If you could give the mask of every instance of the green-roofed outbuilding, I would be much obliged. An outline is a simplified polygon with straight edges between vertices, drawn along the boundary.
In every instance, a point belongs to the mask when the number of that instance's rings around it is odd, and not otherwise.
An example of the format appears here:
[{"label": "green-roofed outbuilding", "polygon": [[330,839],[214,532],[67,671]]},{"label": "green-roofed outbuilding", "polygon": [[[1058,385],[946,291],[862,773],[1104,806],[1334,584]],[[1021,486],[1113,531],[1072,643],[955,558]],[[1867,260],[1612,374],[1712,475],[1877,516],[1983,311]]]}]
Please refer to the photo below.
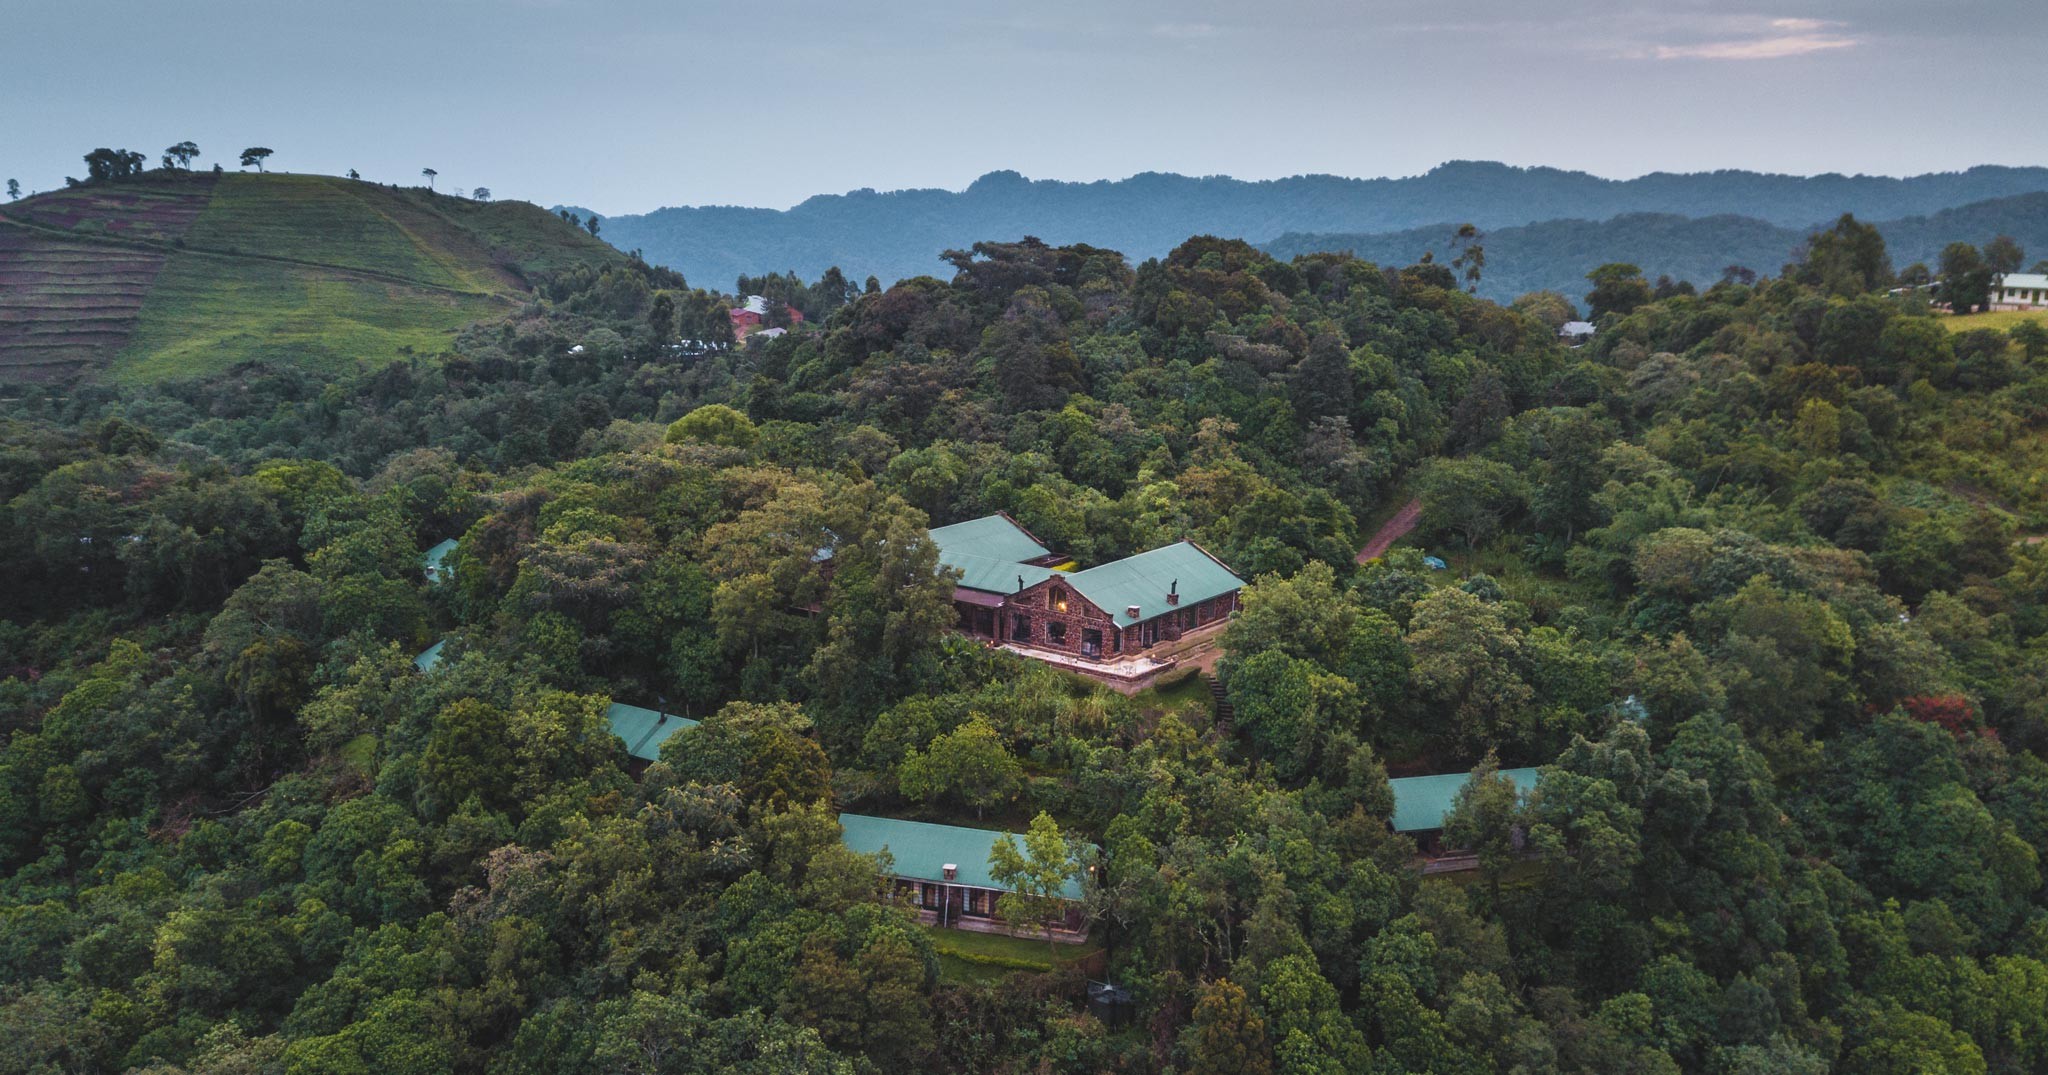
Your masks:
[{"label": "green-roofed outbuilding", "polygon": [[459,545],[456,539],[446,539],[426,550],[422,556],[423,575],[428,583],[438,583],[449,577],[452,571],[445,563],[446,557]]},{"label": "green-roofed outbuilding", "polygon": [[444,638],[436,642],[416,656],[414,663],[417,670],[424,674],[434,672],[441,662],[443,649],[448,639]]},{"label": "green-roofed outbuilding", "polygon": [[[999,831],[844,813],[839,815],[845,846],[858,853],[871,854],[885,850],[890,854],[897,896],[914,906],[925,920],[946,926],[992,932],[1013,932],[997,913],[997,901],[1008,889],[989,875],[989,856],[998,838],[1006,834]],[[1077,873],[1060,895],[1070,902],[1064,922],[1053,931],[1057,939],[1076,940],[1086,935],[1079,902],[1084,892]]]},{"label": "green-roofed outbuilding", "polygon": [[[1389,783],[1393,793],[1394,808],[1390,823],[1395,832],[1414,834],[1423,840],[1426,850],[1437,850],[1436,834],[1441,831],[1459,793],[1470,780],[1470,772],[1390,779]],[[1535,768],[1499,769],[1499,775],[1510,779],[1525,797],[1537,786],[1539,770]]]},{"label": "green-roofed outbuilding", "polygon": [[624,743],[630,757],[638,763],[650,763],[659,759],[661,745],[682,729],[698,726],[699,721],[642,707],[613,702],[607,708],[606,715],[610,731]]}]

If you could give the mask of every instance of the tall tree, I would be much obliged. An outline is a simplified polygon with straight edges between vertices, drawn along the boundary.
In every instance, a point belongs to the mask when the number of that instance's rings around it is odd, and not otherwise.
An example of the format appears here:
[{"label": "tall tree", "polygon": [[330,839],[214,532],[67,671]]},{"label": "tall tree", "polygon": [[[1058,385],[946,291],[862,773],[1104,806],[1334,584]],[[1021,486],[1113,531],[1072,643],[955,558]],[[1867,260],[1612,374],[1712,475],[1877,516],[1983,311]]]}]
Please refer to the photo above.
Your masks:
[{"label": "tall tree", "polygon": [[1988,304],[1993,272],[1977,248],[1971,244],[1958,241],[1945,246],[1940,257],[1940,280],[1938,293],[1942,302],[1955,314],[1969,313]]},{"label": "tall tree", "polygon": [[1271,1045],[1267,1038],[1265,1022],[1241,987],[1226,977],[1210,983],[1193,1010],[1192,1021],[1183,1043],[1189,1055],[1189,1075],[1272,1075]]},{"label": "tall tree", "polygon": [[422,169],[420,174],[427,179],[430,189],[433,189],[435,180],[438,175],[438,171],[430,167]]},{"label": "tall tree", "polygon": [[1786,267],[1785,276],[1834,295],[1846,297],[1891,287],[1894,279],[1891,262],[1882,236],[1874,225],[1858,222],[1853,215],[1844,213],[1833,227],[1810,235],[1804,257],[1798,264]]},{"label": "tall tree", "polygon": [[1625,315],[1653,300],[1653,291],[1637,265],[1626,263],[1606,263],[1585,274],[1587,279],[1594,287],[1585,297],[1590,316],[1597,319],[1607,314]]},{"label": "tall tree", "polygon": [[1997,236],[1985,245],[1982,252],[1987,268],[1997,276],[2017,272],[2024,263],[2024,251],[2020,244],[2010,236],[2002,234]]},{"label": "tall tree", "polygon": [[11,178],[6,181],[6,191],[10,200],[18,200],[21,196],[21,188],[17,179]]},{"label": "tall tree", "polygon": [[243,150],[239,158],[241,167],[256,166],[260,172],[264,171],[264,162],[274,153],[272,149],[265,147],[250,147]]},{"label": "tall tree", "polygon": [[162,160],[163,166],[167,169],[174,167],[189,170],[193,159],[197,157],[200,151],[194,142],[187,140],[171,146],[165,150]]},{"label": "tall tree", "polygon": [[998,913],[1017,928],[1036,926],[1044,930],[1049,948],[1056,952],[1053,929],[1062,922],[1067,904],[1064,893],[1076,881],[1080,866],[1065,834],[1049,814],[1041,811],[1033,820],[1024,838],[1021,850],[1013,835],[1005,833],[992,844],[989,859],[990,877],[1007,890],[998,900]]}]

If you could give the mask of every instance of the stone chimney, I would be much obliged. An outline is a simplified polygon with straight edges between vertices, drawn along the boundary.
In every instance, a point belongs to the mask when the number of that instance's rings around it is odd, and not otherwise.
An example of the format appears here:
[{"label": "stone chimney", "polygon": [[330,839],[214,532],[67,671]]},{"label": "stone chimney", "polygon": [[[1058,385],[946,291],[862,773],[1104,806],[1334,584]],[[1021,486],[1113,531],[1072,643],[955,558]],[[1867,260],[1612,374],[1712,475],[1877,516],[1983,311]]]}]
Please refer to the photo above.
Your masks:
[{"label": "stone chimney", "polygon": [[1171,582],[1167,599],[1167,604],[1177,606],[1179,602],[1179,596],[1177,592],[1177,578]]}]

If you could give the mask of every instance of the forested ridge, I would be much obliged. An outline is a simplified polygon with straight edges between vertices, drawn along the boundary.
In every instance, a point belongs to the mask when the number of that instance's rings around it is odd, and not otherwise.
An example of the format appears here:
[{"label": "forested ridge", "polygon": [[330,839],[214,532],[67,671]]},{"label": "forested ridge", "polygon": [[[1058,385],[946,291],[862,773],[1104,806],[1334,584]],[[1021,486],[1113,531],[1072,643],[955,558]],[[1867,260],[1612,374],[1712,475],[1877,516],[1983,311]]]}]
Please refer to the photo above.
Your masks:
[{"label": "forested ridge", "polygon": [[[936,252],[980,240],[1011,241],[1030,234],[1054,243],[1082,242],[1115,248],[1138,260],[1163,256],[1191,233],[1204,233],[1264,243],[1288,234],[1380,236],[1468,221],[1490,231],[1547,222],[1604,221],[1641,214],[1703,218],[1737,215],[1777,228],[1805,229],[1849,211],[1864,220],[1900,220],[1969,205],[2048,191],[2048,168],[1987,166],[1907,177],[1769,174],[1729,169],[1696,173],[1656,173],[1620,180],[1549,167],[1518,167],[1491,161],[1449,161],[1420,175],[1386,178],[1301,175],[1265,180],[1153,173],[1089,182],[1030,179],[1014,171],[989,172],[964,189],[861,190],[815,196],[787,209],[708,205],[670,207],[603,217],[605,238],[695,279],[722,281],[770,267],[814,276],[835,265],[857,280],[875,274],[885,283],[939,270]],[[1604,261],[1638,261],[1654,274],[1679,271],[1670,261],[1581,225],[1605,253],[1570,272],[1571,279]],[[1525,287],[1553,287],[1554,271],[1523,265],[1516,272],[1539,281]],[[1388,256],[1406,265],[1429,247],[1403,244]],[[1792,244],[1785,244],[1752,268],[1775,272]],[[2019,234],[2017,217],[1980,232]]]},{"label": "forested ridge", "polygon": [[[949,252],[950,279],[749,281],[807,318],[781,339],[701,352],[675,344],[720,307],[674,274],[629,262],[552,273],[516,313],[463,331],[451,350],[329,380],[281,363],[155,386],[28,386],[0,417],[0,1071],[361,1073],[1178,1072],[2018,1073],[2048,1069],[2048,630],[2043,467],[2048,331],[1950,331],[1916,295],[1897,296],[1881,238],[1847,219],[1782,276],[1688,291],[1606,265],[1584,301],[1534,294],[1507,308],[1469,294],[1451,263],[1391,267],[1326,253],[1279,261],[1240,241],[1198,237],[1135,267],[1111,249],[1023,241]],[[1218,670],[1233,720],[1190,691],[1124,696],[961,638],[926,527],[1000,511],[1086,564],[1189,537],[1250,580]],[[952,971],[938,932],[881,900],[883,865],[840,844],[838,810],[1071,835],[1089,866],[1086,906],[1105,976],[1131,994],[1131,1020],[1110,1027],[1081,1004],[1080,969]],[[1444,839],[1479,856],[1475,872],[1424,878],[1410,838],[1389,831],[1389,774],[1470,771]],[[610,699],[701,717],[635,779],[602,716]],[[1412,496],[1424,505],[1414,542],[1359,566],[1361,534]],[[422,580],[420,551],[453,536],[449,581]],[[1565,348],[1556,325],[1584,312],[1601,326],[1590,344]],[[1529,797],[1491,773],[1542,766]],[[440,666],[422,675],[413,656],[443,638]]]}]

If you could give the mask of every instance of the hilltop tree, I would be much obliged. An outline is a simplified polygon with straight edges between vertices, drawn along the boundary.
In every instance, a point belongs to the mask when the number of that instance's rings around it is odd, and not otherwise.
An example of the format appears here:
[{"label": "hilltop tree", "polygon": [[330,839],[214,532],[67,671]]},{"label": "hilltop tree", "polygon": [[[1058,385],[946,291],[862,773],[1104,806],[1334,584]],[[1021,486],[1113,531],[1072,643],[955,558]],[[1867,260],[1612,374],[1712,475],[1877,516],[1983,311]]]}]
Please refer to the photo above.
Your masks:
[{"label": "hilltop tree", "polygon": [[10,200],[18,200],[21,196],[21,190],[20,185],[17,179],[11,178],[7,180],[6,187],[7,194]]},{"label": "hilltop tree", "polygon": [[584,221],[584,226],[592,237],[598,236],[600,232],[600,218],[594,213]]},{"label": "hilltop tree", "polygon": [[250,147],[243,150],[239,158],[241,167],[256,166],[260,172],[264,171],[264,162],[274,153],[272,149],[265,147]]},{"label": "hilltop tree", "polygon": [[1982,251],[1985,263],[1992,273],[2001,276],[2018,271],[2024,263],[2024,251],[2020,244],[2010,236],[2001,234],[1997,236],[1984,246]]},{"label": "hilltop tree", "polygon": [[360,173],[355,169],[351,168],[345,173],[347,178],[351,180],[360,180]]},{"label": "hilltop tree", "polygon": [[1653,300],[1653,292],[1638,266],[1628,263],[1606,263],[1586,274],[1586,279],[1595,286],[1584,298],[1592,318],[1597,319],[1606,314],[1625,315]]},{"label": "hilltop tree", "polygon": [[1993,272],[1976,247],[1966,242],[1954,242],[1945,247],[1940,258],[1939,298],[1955,314],[1967,313],[1988,304]]},{"label": "hilltop tree", "polygon": [[435,178],[439,175],[437,170],[430,167],[422,169],[420,174],[427,179],[430,189],[433,189]]},{"label": "hilltop tree", "polygon": [[1884,240],[1876,226],[1858,222],[1852,214],[1844,213],[1832,228],[1809,235],[1805,256],[1798,264],[1785,267],[1785,276],[1834,295],[1847,297],[1892,286],[1894,276]]},{"label": "hilltop tree", "polygon": [[1021,851],[1014,836],[1006,833],[996,840],[989,854],[990,877],[1008,890],[998,899],[998,913],[1016,928],[1036,926],[1044,930],[1050,948],[1053,944],[1053,930],[1064,915],[1065,903],[1061,895],[1079,871],[1079,865],[1064,833],[1050,815],[1041,811],[1034,819],[1024,837]]},{"label": "hilltop tree", "polygon": [[178,168],[190,170],[192,160],[199,155],[200,150],[194,142],[186,140],[166,148],[162,160],[164,169]]},{"label": "hilltop tree", "polygon": [[130,150],[117,150],[101,147],[83,156],[88,168],[88,180],[106,180],[124,178],[142,173],[146,159],[143,154]]},{"label": "hilltop tree", "polygon": [[1451,245],[1456,254],[1451,263],[1453,270],[1460,270],[1468,292],[1476,293],[1485,264],[1485,253],[1482,243],[1483,237],[1474,224],[1466,223],[1458,228],[1451,241]]},{"label": "hilltop tree", "polygon": [[492,193],[489,188],[480,186],[474,189],[471,194],[472,199],[479,202],[488,202],[492,200]]}]

